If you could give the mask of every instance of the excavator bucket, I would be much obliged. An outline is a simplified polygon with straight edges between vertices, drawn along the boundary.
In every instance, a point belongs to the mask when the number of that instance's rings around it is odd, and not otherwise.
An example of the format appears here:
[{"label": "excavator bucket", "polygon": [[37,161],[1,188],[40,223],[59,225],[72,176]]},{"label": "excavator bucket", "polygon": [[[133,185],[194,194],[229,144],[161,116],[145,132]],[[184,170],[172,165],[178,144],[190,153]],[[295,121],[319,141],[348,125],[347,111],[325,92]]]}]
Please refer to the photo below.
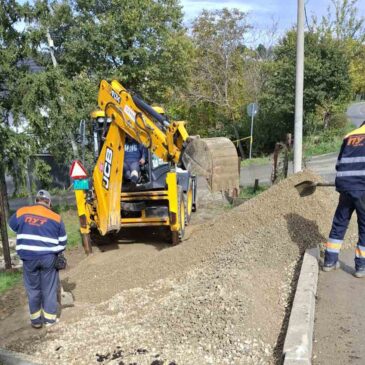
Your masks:
[{"label": "excavator bucket", "polygon": [[233,143],[228,138],[220,137],[215,138],[192,138],[187,145],[183,153],[182,160],[186,169],[192,173],[199,176],[204,176],[207,180],[208,184],[213,192],[222,191],[227,191],[235,189],[239,190],[239,167],[237,151]]}]

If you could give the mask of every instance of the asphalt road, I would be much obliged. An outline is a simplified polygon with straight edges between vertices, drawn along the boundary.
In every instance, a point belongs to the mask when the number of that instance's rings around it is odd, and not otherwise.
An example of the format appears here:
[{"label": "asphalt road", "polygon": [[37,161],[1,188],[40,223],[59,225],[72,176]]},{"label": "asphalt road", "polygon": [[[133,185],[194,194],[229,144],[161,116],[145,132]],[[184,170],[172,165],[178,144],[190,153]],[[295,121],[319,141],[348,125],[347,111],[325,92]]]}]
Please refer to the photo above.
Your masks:
[{"label": "asphalt road", "polygon": [[[335,166],[337,157],[337,153],[333,153],[325,155],[313,157],[306,163],[306,167],[312,170],[323,177],[327,181],[331,182],[334,181],[335,175]],[[270,181],[272,165],[268,164],[266,165],[245,167],[241,169],[241,175],[240,182],[241,186],[249,186],[254,184],[255,179],[259,179],[260,183],[269,185]],[[355,126],[359,126],[365,119],[365,102],[352,103],[348,108],[346,114]],[[293,174],[293,166],[289,165],[289,174]]]},{"label": "asphalt road", "polygon": [[316,308],[313,355],[313,365],[342,365],[346,364],[359,365],[365,364],[365,348],[364,343],[365,329],[363,321],[364,317],[365,289],[364,291],[365,279],[358,279],[352,276],[354,269],[354,248],[341,251],[340,256],[341,268],[333,272],[325,273],[320,271],[318,286]]},{"label": "asphalt road", "polygon": [[365,102],[361,102],[357,103],[354,103],[349,106],[346,113],[348,117],[352,122],[355,126],[360,126],[360,125],[364,120],[365,122]]},{"label": "asphalt road", "polygon": [[[337,153],[331,153],[326,155],[316,156],[310,159],[306,163],[306,167],[312,170],[323,177],[327,182],[333,182],[335,178],[335,168],[337,157]],[[241,168],[240,183],[241,186],[250,186],[254,184],[255,179],[259,179],[260,184],[270,184],[270,180],[272,168],[272,164],[267,164],[265,165],[254,165],[246,167]],[[289,175],[293,174],[293,166],[291,163],[289,166]]]}]

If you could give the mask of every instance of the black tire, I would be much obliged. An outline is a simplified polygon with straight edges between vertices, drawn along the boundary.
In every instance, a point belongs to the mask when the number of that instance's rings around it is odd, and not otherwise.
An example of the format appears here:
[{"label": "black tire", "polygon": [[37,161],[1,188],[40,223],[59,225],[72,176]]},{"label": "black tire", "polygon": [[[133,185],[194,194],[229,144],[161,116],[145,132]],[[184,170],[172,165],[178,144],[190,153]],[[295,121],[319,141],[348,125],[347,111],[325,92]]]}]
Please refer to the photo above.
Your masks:
[{"label": "black tire", "polygon": [[191,215],[194,210],[193,191],[193,184],[191,180],[187,191],[184,195],[185,201],[186,214],[185,215],[185,225],[188,225],[191,219]]},{"label": "black tire", "polygon": [[195,176],[193,176],[191,180],[193,195],[193,199],[192,212],[196,212],[197,210],[197,177]]}]

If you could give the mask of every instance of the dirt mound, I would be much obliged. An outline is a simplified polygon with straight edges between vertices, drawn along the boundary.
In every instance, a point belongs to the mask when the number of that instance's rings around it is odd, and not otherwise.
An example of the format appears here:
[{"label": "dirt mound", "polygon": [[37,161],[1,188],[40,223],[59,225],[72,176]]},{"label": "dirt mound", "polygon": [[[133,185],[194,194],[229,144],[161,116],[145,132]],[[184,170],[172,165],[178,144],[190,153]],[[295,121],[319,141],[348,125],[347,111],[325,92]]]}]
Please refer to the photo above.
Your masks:
[{"label": "dirt mound", "polygon": [[[33,354],[45,364],[90,364],[97,363],[120,364],[269,364],[274,362],[275,347],[280,348],[280,335],[292,286],[294,273],[304,249],[326,241],[338,195],[331,189],[322,189],[310,197],[300,198],[293,187],[295,183],[305,180],[318,180],[316,176],[308,171],[291,177],[237,208],[231,210],[211,221],[198,227],[180,246],[167,248],[157,245],[119,245],[117,249],[94,255],[83,261],[69,274],[68,285],[73,288],[77,303],[82,303],[82,317],[76,322],[64,321],[45,335],[11,346],[17,350]],[[353,240],[357,235],[352,225],[348,237]],[[100,304],[86,305],[91,302]]]}]

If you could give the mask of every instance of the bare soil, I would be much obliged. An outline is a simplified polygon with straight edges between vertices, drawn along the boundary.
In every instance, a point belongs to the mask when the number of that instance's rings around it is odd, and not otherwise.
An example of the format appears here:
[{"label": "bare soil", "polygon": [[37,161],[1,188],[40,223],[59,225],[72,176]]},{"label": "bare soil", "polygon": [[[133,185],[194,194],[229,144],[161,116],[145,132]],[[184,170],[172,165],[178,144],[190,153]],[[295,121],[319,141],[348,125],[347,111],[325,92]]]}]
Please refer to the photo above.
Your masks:
[{"label": "bare soil", "polygon": [[[215,206],[217,199],[203,192],[202,201],[208,201],[205,212],[212,210],[214,218],[210,220],[203,219],[191,225],[182,244],[172,247],[161,242],[161,237],[141,230],[131,236],[120,236],[111,244],[99,247],[99,251],[82,260],[65,274],[63,279],[66,289],[71,290],[76,300],[76,307],[63,310],[60,323],[51,329],[34,332],[34,336],[23,336],[20,330],[17,338],[2,339],[0,345],[29,354],[43,364],[177,364],[272,364],[280,361],[281,347],[297,272],[303,252],[306,248],[325,242],[337,201],[337,194],[331,189],[320,189],[312,196],[300,198],[294,188],[296,182],[319,179],[309,171],[291,177],[238,207],[228,211],[222,202]],[[350,242],[355,242],[356,232],[352,223],[348,237]],[[0,325],[6,329],[6,319]]]}]

